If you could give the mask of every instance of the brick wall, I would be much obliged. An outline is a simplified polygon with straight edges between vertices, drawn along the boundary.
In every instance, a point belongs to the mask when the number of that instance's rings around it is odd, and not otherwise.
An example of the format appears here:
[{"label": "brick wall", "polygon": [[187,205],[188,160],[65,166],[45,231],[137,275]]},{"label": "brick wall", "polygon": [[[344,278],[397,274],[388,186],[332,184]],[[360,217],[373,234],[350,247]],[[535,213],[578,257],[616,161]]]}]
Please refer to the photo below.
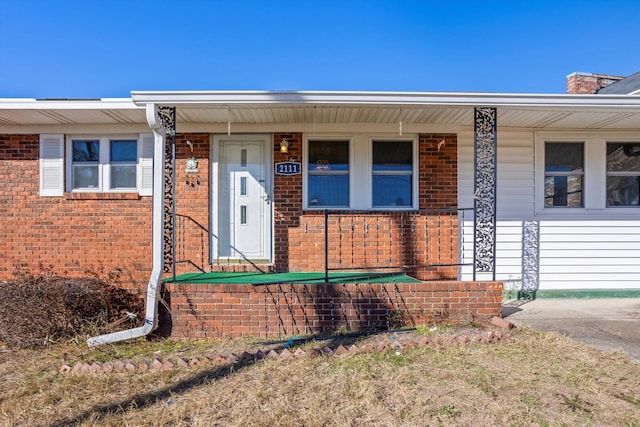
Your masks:
[{"label": "brick wall", "polygon": [[[210,138],[209,134],[182,133],[176,135],[176,199],[175,203],[176,213],[176,266],[177,274],[209,270],[210,245],[209,241],[210,213],[209,207],[210,201]],[[198,173],[186,173],[186,162],[191,156],[198,160]],[[191,142],[191,147],[187,142]]]},{"label": "brick wall", "polygon": [[458,202],[457,175],[457,134],[420,134],[419,139],[419,208],[438,209],[456,207]]},{"label": "brick wall", "polygon": [[171,324],[170,337],[191,340],[226,337],[269,337],[327,333],[338,330],[358,330],[391,328],[405,326],[427,325],[436,322],[462,322],[487,320],[494,316],[500,316],[501,308],[502,284],[493,282],[467,282],[448,281],[404,284],[351,284],[335,285],[313,284],[287,284],[266,286],[206,284],[167,284],[165,294],[170,302]]},{"label": "brick wall", "polygon": [[[296,265],[297,255],[301,253],[300,248],[300,242],[292,242],[292,238],[300,227],[300,218],[302,214],[302,174],[296,175],[274,175],[274,234],[273,238],[274,252],[274,270],[279,271],[300,271],[298,270],[288,270]],[[302,133],[275,133],[273,144],[274,165],[280,162],[291,160],[302,163]],[[285,137],[289,143],[288,153],[280,153],[280,142]]]},{"label": "brick wall", "polygon": [[[433,213],[363,212],[345,212],[344,216],[331,216],[329,224],[330,258],[330,268],[348,268],[364,266],[370,269],[381,266],[394,266],[456,263],[458,258],[457,215],[447,215],[441,216]],[[274,178],[275,266],[276,271],[322,271],[325,265],[324,224],[324,214],[320,211],[302,211],[302,175],[282,176],[277,174]],[[457,134],[422,134],[419,138],[419,208],[424,209],[436,209],[453,208],[457,207]],[[274,163],[285,161],[291,157],[297,161],[301,160],[302,135],[293,133],[275,133],[274,138]],[[440,267],[411,271],[421,279],[455,279],[457,275],[456,267]],[[289,154],[280,153],[279,144],[283,137],[289,141]]]},{"label": "brick wall", "polygon": [[27,135],[0,135],[0,216],[2,223],[0,230],[0,280],[9,279],[18,267],[36,273],[51,266],[54,272],[71,276],[81,276],[90,271],[105,275],[116,268],[122,269],[123,286],[132,290],[145,289],[151,269],[151,197],[141,197],[136,194],[66,194],[61,197],[39,197],[39,135]]},{"label": "brick wall", "polygon": [[567,76],[567,94],[595,94],[602,88],[623,79],[625,77],[599,74],[584,73],[576,72]]},{"label": "brick wall", "polygon": [[[4,246],[0,256],[0,279],[7,279],[18,267],[36,271],[49,264],[59,274],[82,275],[88,271],[107,272],[115,268],[122,268],[126,287],[143,290],[151,270],[151,197],[141,197],[136,194],[65,193],[64,197],[39,197],[38,135],[0,135],[0,178],[3,183],[0,193],[0,214],[8,226],[0,230],[0,239]],[[331,266],[335,268],[428,264],[437,256],[441,262],[457,260],[457,239],[456,218],[443,219],[423,214],[350,212],[350,219],[333,217],[330,237],[332,253]],[[188,133],[176,135],[176,273],[227,270],[238,271],[251,270],[251,265],[209,264],[210,188],[210,154],[211,140],[209,134]],[[320,271],[324,269],[324,217],[320,211],[302,211],[302,174],[289,176],[274,175],[274,264],[266,267],[279,271]],[[455,208],[457,202],[457,140],[455,134],[424,134],[419,136],[419,205],[421,209]],[[289,160],[302,161],[302,133],[275,133],[273,140],[274,163]],[[455,279],[456,268],[443,267],[415,273],[422,279]],[[198,160],[198,174],[187,174],[185,163],[192,156]],[[354,229],[354,233],[344,233],[346,221],[356,221],[365,228]],[[283,137],[290,141],[289,154],[280,153],[279,145]],[[371,257],[372,245],[379,256]]]},{"label": "brick wall", "polygon": [[[326,332],[337,329],[355,329],[418,324],[437,320],[468,321],[499,315],[502,288],[500,283],[457,282],[455,266],[411,271],[422,279],[443,280],[415,284],[275,285],[256,287],[245,285],[167,284],[165,297],[171,304],[172,336],[190,339],[227,336],[268,336]],[[0,135],[0,217],[4,220],[0,232],[0,280],[9,278],[18,267],[35,272],[51,266],[55,273],[80,277],[90,271],[105,274],[116,268],[122,269],[123,287],[144,292],[152,265],[151,197],[141,197],[136,194],[65,193],[63,197],[39,197],[39,135]],[[455,261],[457,257],[457,218],[455,214],[440,216],[426,210],[456,207],[457,201],[457,138],[451,134],[424,134],[419,137],[420,212],[348,212],[346,217],[331,216],[332,267],[406,265],[430,263],[434,259]],[[229,269],[238,271],[252,267],[245,265],[209,265],[210,152],[211,142],[209,134],[179,134],[176,138],[177,273]],[[324,214],[319,211],[302,211],[302,175],[274,175],[274,231],[275,263],[271,268],[282,271],[321,271],[324,267]],[[275,133],[273,143],[274,163],[291,159],[301,161],[302,134],[297,133]],[[187,175],[185,161],[192,156],[198,160],[199,173]],[[289,153],[281,154],[278,145],[283,137],[290,142]]]}]

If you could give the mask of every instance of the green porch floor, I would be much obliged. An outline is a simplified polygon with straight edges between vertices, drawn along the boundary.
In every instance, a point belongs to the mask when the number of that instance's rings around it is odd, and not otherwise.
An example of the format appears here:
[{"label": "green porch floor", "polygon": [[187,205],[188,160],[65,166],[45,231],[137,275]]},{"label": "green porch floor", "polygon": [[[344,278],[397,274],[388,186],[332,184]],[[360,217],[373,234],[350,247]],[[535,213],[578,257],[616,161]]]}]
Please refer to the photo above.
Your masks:
[{"label": "green porch floor", "polygon": [[[205,284],[246,284],[261,285],[273,283],[322,283],[324,280],[324,273],[320,272],[270,273],[248,272],[210,272],[206,273],[188,273],[177,276],[174,283]],[[421,281],[401,273],[346,272],[330,272],[329,277],[330,283],[352,283],[356,282],[377,283],[418,283]],[[172,277],[163,279],[166,282],[173,282]]]}]

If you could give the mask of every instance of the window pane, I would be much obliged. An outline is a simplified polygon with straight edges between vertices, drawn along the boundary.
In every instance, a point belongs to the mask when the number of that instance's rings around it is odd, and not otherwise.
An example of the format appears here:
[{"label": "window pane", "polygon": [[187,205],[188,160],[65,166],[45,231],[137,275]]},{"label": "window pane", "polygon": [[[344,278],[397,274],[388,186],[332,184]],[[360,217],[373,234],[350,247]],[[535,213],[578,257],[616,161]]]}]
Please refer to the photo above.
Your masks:
[{"label": "window pane", "polygon": [[72,144],[73,154],[72,153],[73,162],[99,162],[99,141],[95,140],[74,140]]},{"label": "window pane", "polygon": [[349,141],[309,141],[309,152],[308,171],[349,171]]},{"label": "window pane", "polygon": [[583,143],[545,143],[545,172],[583,172]]},{"label": "window pane", "polygon": [[576,176],[545,176],[545,207],[582,207],[582,175]]},{"label": "window pane", "polygon": [[242,196],[246,196],[247,194],[247,178],[245,177],[241,177],[240,180],[240,195]]},{"label": "window pane", "polygon": [[373,206],[412,206],[411,193],[411,183],[412,179],[411,175],[373,175]]},{"label": "window pane", "polygon": [[380,171],[390,170],[399,171],[412,171],[412,141],[396,141],[392,142],[388,141],[373,141],[373,171]]},{"label": "window pane", "polygon": [[246,225],[247,223],[247,206],[245,205],[241,205],[240,208],[240,224],[242,225]]},{"label": "window pane", "polygon": [[640,176],[607,176],[607,206],[639,206],[640,180]]},{"label": "window pane", "polygon": [[636,172],[640,171],[640,143],[607,143],[607,171],[612,171],[616,172],[621,171],[631,171]]},{"label": "window pane", "polygon": [[136,165],[110,165],[111,179],[111,189],[136,188]]},{"label": "window pane", "polygon": [[137,162],[137,141],[111,141],[111,152],[110,156],[111,162]]},{"label": "window pane", "polygon": [[99,183],[98,174],[98,165],[73,165],[73,189],[94,189],[98,188]]},{"label": "window pane", "polygon": [[311,207],[329,206],[334,207],[348,207],[349,203],[349,176],[345,174],[339,175],[309,175],[308,180],[308,188],[309,200],[308,205]]}]

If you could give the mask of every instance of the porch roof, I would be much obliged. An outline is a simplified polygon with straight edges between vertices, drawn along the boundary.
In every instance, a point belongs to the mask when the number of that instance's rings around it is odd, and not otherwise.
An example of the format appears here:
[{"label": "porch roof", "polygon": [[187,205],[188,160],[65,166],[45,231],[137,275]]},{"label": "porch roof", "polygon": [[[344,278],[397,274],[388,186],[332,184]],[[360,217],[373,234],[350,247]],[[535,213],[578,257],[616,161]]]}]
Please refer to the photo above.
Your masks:
[{"label": "porch roof", "polygon": [[0,132],[25,132],[24,126],[45,126],[51,127],[81,124],[112,125],[146,125],[145,104],[176,106],[178,132],[190,128],[218,130],[215,126],[230,123],[234,125],[279,125],[344,124],[386,124],[404,122],[406,132],[412,132],[411,125],[438,125],[473,126],[473,106],[497,107],[498,111],[498,126],[503,127],[544,129],[638,129],[640,121],[640,96],[624,95],[522,94],[426,92],[345,92],[295,91],[289,92],[267,91],[134,91],[131,98],[73,99],[0,99]]}]

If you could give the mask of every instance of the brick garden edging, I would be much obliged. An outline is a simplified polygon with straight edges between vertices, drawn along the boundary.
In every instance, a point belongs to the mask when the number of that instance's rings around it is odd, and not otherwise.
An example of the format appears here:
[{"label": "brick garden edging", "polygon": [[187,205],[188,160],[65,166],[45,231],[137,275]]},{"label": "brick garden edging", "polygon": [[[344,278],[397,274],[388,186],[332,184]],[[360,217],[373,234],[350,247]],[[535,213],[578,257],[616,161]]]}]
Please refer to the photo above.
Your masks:
[{"label": "brick garden edging", "polygon": [[[120,360],[101,362],[85,362],[79,361],[72,366],[63,363],[58,372],[64,375],[80,375],[89,376],[116,373],[127,373],[131,374],[152,371],[167,371],[175,369],[193,368],[210,365],[228,365],[245,364],[261,360],[274,359],[286,360],[300,357],[333,356],[339,357],[345,355],[377,351],[394,350],[398,352],[407,349],[425,347],[437,348],[473,344],[491,344],[508,339],[509,334],[501,330],[493,330],[488,332],[482,332],[470,335],[463,334],[457,335],[426,337],[419,338],[417,341],[411,338],[404,340],[388,339],[375,342],[368,342],[359,346],[355,344],[346,347],[341,344],[333,348],[326,346],[304,350],[300,347],[293,351],[288,348],[278,350],[272,349],[266,352],[258,350],[254,353],[244,352],[238,355],[233,353],[225,357],[221,355],[171,359],[156,358],[149,362],[145,360],[135,361],[124,361]],[[513,324],[509,324],[503,328],[510,329]]]}]

